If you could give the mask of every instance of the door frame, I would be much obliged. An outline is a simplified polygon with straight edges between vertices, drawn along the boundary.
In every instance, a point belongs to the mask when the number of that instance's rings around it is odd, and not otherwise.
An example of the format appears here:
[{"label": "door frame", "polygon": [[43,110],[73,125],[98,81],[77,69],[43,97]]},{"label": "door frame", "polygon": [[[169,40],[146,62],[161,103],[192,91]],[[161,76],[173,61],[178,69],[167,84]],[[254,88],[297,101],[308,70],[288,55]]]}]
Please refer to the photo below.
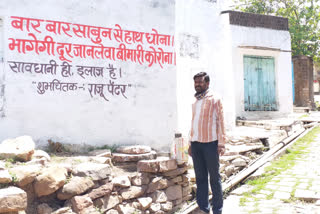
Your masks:
[{"label": "door frame", "polygon": [[[245,60],[245,58],[250,59],[256,59],[256,62],[254,66],[257,67],[259,63],[259,60],[272,60],[273,67],[272,70],[273,81],[272,82],[274,81],[274,89],[272,90],[273,94],[269,94],[272,95],[274,97],[272,101],[275,101],[271,103],[273,103],[275,102],[274,110],[250,110],[251,107],[249,106],[248,105],[246,110],[246,106],[244,103],[244,111],[277,111],[278,109],[278,104],[276,96],[276,90],[277,84],[276,80],[275,67],[275,58],[271,56],[267,56],[247,55],[243,55],[243,63]],[[249,78],[244,75],[243,79],[244,87],[244,101],[246,101],[246,83],[245,78]],[[266,78],[267,71],[261,68],[262,69],[262,73],[263,79],[259,79],[262,80],[266,80],[263,78]],[[258,86],[257,90],[259,91],[258,88],[260,87],[259,80],[256,84],[257,88]],[[261,106],[257,108],[259,109],[264,108],[266,107]],[[243,64],[244,68],[243,67],[243,71],[245,71],[245,64]],[[256,95],[260,98],[261,93],[260,93]],[[249,96],[249,98],[251,94],[248,92],[247,92]],[[262,89],[263,91],[264,87],[262,87]],[[262,96],[264,93],[262,92]],[[265,99],[265,96],[264,98],[261,99]],[[250,98],[249,101],[247,102],[250,102]],[[273,105],[270,103],[269,103],[269,104]]]},{"label": "door frame", "polygon": [[[234,53],[233,57],[235,58],[235,62],[234,66],[235,66],[234,82],[237,83],[236,88],[235,86],[236,102],[236,112],[241,113],[239,112],[256,113],[264,113],[269,114],[272,112],[279,112],[281,108],[279,100],[279,72],[279,59],[280,51],[274,50],[268,50],[249,48],[237,47]],[[243,60],[245,55],[248,55],[262,57],[273,57],[274,59],[274,64],[275,80],[276,84],[275,89],[275,98],[277,106],[277,110],[275,111],[245,111],[245,107],[244,103],[245,99],[244,94],[244,60]]]}]

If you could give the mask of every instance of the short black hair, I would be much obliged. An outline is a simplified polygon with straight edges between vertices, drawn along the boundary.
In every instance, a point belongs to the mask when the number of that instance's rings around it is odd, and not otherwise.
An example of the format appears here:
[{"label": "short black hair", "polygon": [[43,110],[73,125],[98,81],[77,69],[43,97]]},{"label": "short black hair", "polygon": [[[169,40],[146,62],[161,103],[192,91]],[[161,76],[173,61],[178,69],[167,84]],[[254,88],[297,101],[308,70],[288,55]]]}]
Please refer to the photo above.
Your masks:
[{"label": "short black hair", "polygon": [[197,73],[196,76],[195,74],[193,78],[194,80],[199,77],[204,77],[205,82],[210,82],[210,78],[208,74],[205,72],[199,72],[201,73]]}]

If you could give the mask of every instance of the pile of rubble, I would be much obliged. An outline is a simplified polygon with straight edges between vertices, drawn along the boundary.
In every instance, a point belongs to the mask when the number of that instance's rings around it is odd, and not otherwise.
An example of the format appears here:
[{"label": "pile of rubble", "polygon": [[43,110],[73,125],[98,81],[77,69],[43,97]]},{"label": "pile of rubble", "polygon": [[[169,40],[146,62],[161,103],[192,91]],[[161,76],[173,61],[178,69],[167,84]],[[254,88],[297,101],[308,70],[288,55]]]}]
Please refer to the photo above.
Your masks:
[{"label": "pile of rubble", "polygon": [[[59,157],[50,157],[45,151],[35,150],[35,145],[30,137],[25,136],[5,141],[0,144],[0,157],[4,160],[0,162],[0,213],[30,213],[45,214],[50,213],[59,214],[68,213],[93,214],[105,213],[110,214],[127,213],[171,213],[178,209],[185,202],[192,198],[187,171],[188,167],[184,165],[177,165],[176,161],[166,157],[156,157],[156,152],[145,146],[123,147],[113,154],[109,151],[92,151],[93,156]],[[114,163],[121,162],[127,162],[136,167],[130,172],[125,172],[111,164],[111,158]]]},{"label": "pile of rubble", "polygon": [[263,152],[267,151],[273,147],[286,138],[293,134],[298,130],[303,129],[303,124],[301,121],[287,120],[271,121],[273,120],[263,121],[245,121],[237,120],[237,126],[233,132],[228,134],[229,141],[226,147],[226,153],[220,157],[220,171],[221,171],[223,180],[225,180],[248,166],[252,162],[256,160]]},{"label": "pile of rubble", "polygon": [[[270,121],[272,120],[263,121],[259,121],[237,120],[237,127],[231,132],[227,133],[228,137],[228,142],[226,145],[226,151],[224,155],[220,157],[220,169],[222,180],[223,181],[230,179],[253,162],[262,154],[283,140],[297,131],[303,128],[303,123],[300,121],[288,120]],[[189,170],[189,174],[192,182],[193,190],[196,191],[195,178],[193,170]]]},{"label": "pile of rubble", "polygon": [[[8,139],[0,144],[0,195],[0,213],[32,213],[43,214],[52,213],[56,214],[71,213],[98,213],[116,214],[121,213],[172,213],[194,198],[196,190],[194,171],[188,164],[178,165],[176,161],[168,157],[161,157],[148,146],[128,146],[120,147],[113,153],[108,150],[95,150],[84,156],[60,157],[51,157],[45,152],[41,150],[35,150],[35,145],[31,137],[24,136],[14,139]],[[229,141],[226,145],[226,153],[220,157],[220,169],[223,181],[229,179],[256,160],[265,151],[272,147],[298,129],[302,127],[301,123],[293,123],[286,126],[280,125],[271,125],[272,130],[265,131],[266,126],[257,122],[245,123],[251,127],[237,127],[235,132],[228,136]],[[50,147],[63,146],[49,141]]]},{"label": "pile of rubble", "polygon": [[264,144],[261,139],[257,138],[249,138],[243,139],[239,139],[230,139],[229,143],[226,146],[226,151],[224,155],[220,157],[220,169],[223,180],[227,180],[226,179],[240,171],[252,162],[268,148]]}]

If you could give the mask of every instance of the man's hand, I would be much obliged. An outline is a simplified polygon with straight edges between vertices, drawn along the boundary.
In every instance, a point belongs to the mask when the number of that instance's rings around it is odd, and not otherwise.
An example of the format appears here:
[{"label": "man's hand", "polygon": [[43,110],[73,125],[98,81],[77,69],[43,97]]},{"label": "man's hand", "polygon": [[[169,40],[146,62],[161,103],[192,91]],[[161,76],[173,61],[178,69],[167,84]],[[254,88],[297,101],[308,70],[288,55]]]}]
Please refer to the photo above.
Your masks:
[{"label": "man's hand", "polygon": [[192,156],[192,154],[191,145],[189,144],[188,152],[189,156],[193,157]]},{"label": "man's hand", "polygon": [[223,145],[219,144],[218,145],[218,151],[219,155],[223,155],[225,152],[225,146],[222,144]]}]

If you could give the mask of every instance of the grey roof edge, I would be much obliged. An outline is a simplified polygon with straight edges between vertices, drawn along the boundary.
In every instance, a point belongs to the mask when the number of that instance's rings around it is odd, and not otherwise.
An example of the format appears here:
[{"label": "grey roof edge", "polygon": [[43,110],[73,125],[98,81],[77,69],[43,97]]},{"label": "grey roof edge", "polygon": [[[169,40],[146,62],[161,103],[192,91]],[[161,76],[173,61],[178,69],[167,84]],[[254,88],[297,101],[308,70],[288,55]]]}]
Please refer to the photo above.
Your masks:
[{"label": "grey roof edge", "polygon": [[277,30],[281,30],[288,31],[289,29],[288,23],[288,19],[283,17],[276,16],[270,15],[266,15],[251,13],[237,11],[229,10],[224,10],[226,11],[221,11],[220,14],[229,14],[229,22],[231,25],[235,25],[249,27],[258,27]]}]

